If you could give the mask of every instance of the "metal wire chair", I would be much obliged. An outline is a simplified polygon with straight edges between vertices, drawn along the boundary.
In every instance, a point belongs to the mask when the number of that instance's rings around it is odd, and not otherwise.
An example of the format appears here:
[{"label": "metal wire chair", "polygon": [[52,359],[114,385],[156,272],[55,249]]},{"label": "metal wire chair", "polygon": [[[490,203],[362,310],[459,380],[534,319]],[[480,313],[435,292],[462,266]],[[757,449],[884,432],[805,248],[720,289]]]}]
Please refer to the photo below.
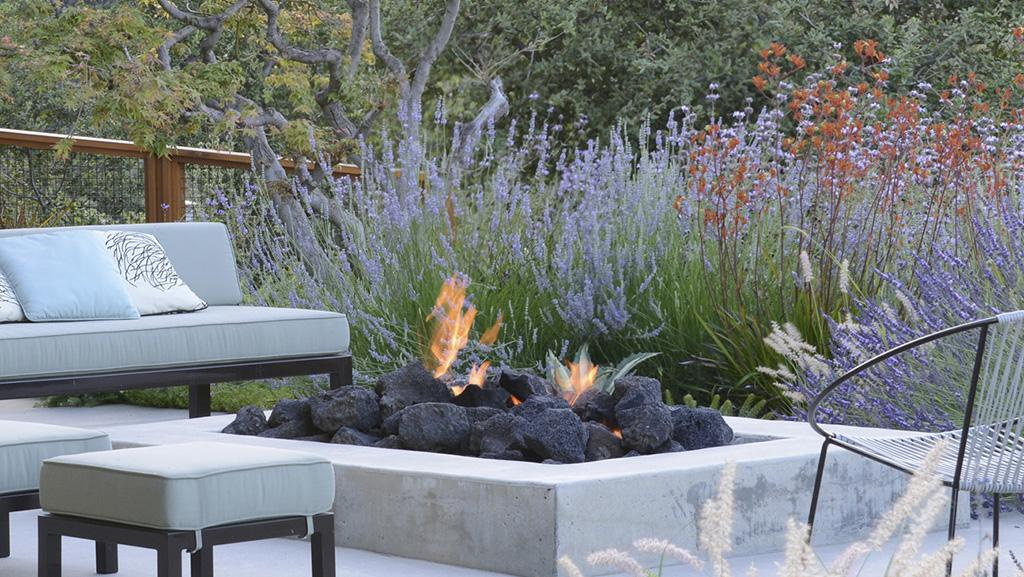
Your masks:
[{"label": "metal wire chair", "polygon": [[[936,471],[944,484],[952,489],[948,531],[949,540],[955,537],[957,501],[960,490],[993,494],[993,546],[998,546],[1000,495],[1024,493],[1024,321],[1024,311],[1017,311],[956,326],[913,340],[868,360],[841,376],[827,387],[810,403],[808,421],[812,428],[824,437],[820,455],[807,524],[813,528],[828,448],[834,445],[909,474],[919,470],[926,455],[943,440],[947,448]],[[970,330],[978,330],[978,336],[962,428],[953,431],[884,437],[858,436],[824,431],[817,421],[819,406],[843,384],[872,367],[906,351]],[[998,576],[998,558],[993,564],[993,577]]]}]

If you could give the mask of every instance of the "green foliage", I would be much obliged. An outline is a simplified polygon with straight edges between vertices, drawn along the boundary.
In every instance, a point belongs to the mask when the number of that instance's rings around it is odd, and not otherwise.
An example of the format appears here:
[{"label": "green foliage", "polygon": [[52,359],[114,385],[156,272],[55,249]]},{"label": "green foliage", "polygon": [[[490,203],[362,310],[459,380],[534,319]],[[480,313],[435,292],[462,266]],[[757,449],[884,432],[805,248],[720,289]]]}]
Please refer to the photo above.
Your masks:
[{"label": "green foliage", "polygon": [[[718,393],[711,397],[708,408],[719,411],[723,416],[734,416],[750,418],[770,419],[774,416],[766,410],[767,401],[756,396],[758,395],[750,394],[745,397],[743,403],[737,408],[730,399],[723,399]],[[683,404],[691,408],[697,408],[700,404],[691,394],[687,394],[682,398]]]},{"label": "green foliage", "polygon": [[[211,389],[212,395],[211,406],[213,411],[234,413],[245,406],[256,406],[266,409],[271,408],[279,399],[300,398],[316,393],[319,389],[310,379],[293,379],[285,383],[254,381],[213,385]],[[171,387],[156,389],[141,389],[112,393],[50,396],[43,400],[42,405],[49,407],[87,407],[113,403],[128,403],[137,405],[164,408],[184,409],[188,407],[188,387]]]},{"label": "green foliage", "polygon": [[573,362],[563,364],[553,352],[547,350],[546,363],[548,380],[557,385],[561,391],[568,394],[579,393],[577,389],[581,379],[588,377],[590,373],[594,372],[593,388],[610,393],[614,387],[615,381],[632,373],[639,364],[658,355],[658,353],[635,353],[623,359],[615,366],[596,366],[591,360],[588,350],[588,346],[584,343],[578,351]]}]

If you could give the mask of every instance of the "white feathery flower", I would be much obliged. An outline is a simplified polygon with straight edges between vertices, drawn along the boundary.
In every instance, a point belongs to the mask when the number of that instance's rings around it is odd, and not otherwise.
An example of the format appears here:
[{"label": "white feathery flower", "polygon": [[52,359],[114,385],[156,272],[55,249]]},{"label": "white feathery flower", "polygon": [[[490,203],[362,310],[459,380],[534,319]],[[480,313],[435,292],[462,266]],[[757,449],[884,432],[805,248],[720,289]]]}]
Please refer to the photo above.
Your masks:
[{"label": "white feathery flower", "polygon": [[855,542],[849,546],[846,550],[835,559],[829,567],[829,576],[844,577],[850,574],[851,567],[855,561],[870,553],[871,549],[865,542]]},{"label": "white feathery flower", "polygon": [[784,551],[784,558],[778,573],[779,577],[817,577],[822,575],[822,568],[808,542],[809,527],[805,524],[798,523],[791,518],[787,522],[787,527]]},{"label": "white feathery flower", "polygon": [[849,268],[849,259],[843,259],[840,264],[839,270],[838,281],[839,289],[842,294],[847,295],[849,294],[850,283]]},{"label": "white feathery flower", "polygon": [[948,500],[944,494],[934,494],[926,500],[913,522],[909,524],[909,529],[904,536],[893,555],[890,565],[892,572],[897,575],[909,573],[912,568],[919,563],[918,555],[922,547],[926,535],[938,517],[946,508]]},{"label": "white feathery flower", "polygon": [[651,538],[644,538],[634,541],[633,546],[637,551],[671,557],[672,558],[687,564],[693,567],[699,571],[703,570],[704,562],[695,556],[689,551],[675,545],[666,540]]},{"label": "white feathery flower", "polygon": [[771,325],[772,331],[763,340],[770,348],[802,369],[812,373],[817,376],[825,376],[831,372],[828,361],[818,353],[814,346],[804,341],[798,328],[790,322],[781,326],[772,320]]},{"label": "white feathery flower", "polygon": [[575,563],[568,556],[564,556],[558,559],[557,564],[563,571],[567,577],[584,577],[583,573]]},{"label": "white feathery flower", "polygon": [[919,471],[912,477],[905,492],[897,501],[892,508],[883,515],[866,541],[873,550],[877,550],[889,540],[906,520],[912,518],[917,512],[924,501],[934,496],[942,485],[934,475],[935,471],[946,446],[944,442],[940,442],[926,456]]},{"label": "white feathery flower", "polygon": [[801,251],[799,257],[800,273],[802,280],[805,285],[810,285],[814,280],[814,276],[809,255],[806,251]]},{"label": "white feathery flower", "polygon": [[698,543],[702,550],[706,552],[716,577],[731,577],[731,570],[724,556],[732,549],[734,510],[734,491],[736,472],[736,464],[728,460],[723,468],[719,482],[718,495],[707,501],[701,511],[698,521]]},{"label": "white feathery flower", "polygon": [[751,563],[746,572],[744,577],[759,577],[759,572],[755,565]]},{"label": "white feathery flower", "polygon": [[920,319],[915,306],[909,297],[901,291],[896,290],[895,297],[911,320],[915,321]]},{"label": "white feathery flower", "polygon": [[[998,549],[991,548],[984,551],[969,565],[959,574],[959,577],[984,577],[987,573],[988,569],[998,556]],[[1017,577],[1024,577],[1024,570],[1018,570]]]},{"label": "white feathery flower", "polygon": [[635,559],[626,552],[615,549],[606,549],[592,553],[587,556],[587,561],[590,565],[595,566],[613,567],[628,574],[631,577],[649,577],[643,566]]},{"label": "white feathery flower", "polygon": [[959,537],[941,546],[938,551],[914,562],[912,566],[912,571],[908,573],[893,573],[887,572],[886,577],[932,577],[941,575],[945,575],[945,571],[948,563],[964,546],[964,539]]}]

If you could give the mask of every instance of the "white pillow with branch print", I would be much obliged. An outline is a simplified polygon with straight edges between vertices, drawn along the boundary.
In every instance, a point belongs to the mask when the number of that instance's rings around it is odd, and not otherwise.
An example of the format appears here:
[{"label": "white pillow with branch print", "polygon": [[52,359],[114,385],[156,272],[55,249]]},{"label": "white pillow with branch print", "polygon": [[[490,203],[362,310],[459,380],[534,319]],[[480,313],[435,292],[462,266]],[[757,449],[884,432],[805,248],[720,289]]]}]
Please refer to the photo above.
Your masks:
[{"label": "white pillow with branch print", "polygon": [[108,231],[106,239],[106,245],[121,273],[133,303],[141,315],[150,315],[180,312],[192,312],[205,309],[208,305],[188,287],[177,274],[164,249],[153,235],[131,231]]},{"label": "white pillow with branch print", "polygon": [[26,320],[21,306],[13,289],[2,271],[0,271],[0,323],[13,322],[20,322]]}]

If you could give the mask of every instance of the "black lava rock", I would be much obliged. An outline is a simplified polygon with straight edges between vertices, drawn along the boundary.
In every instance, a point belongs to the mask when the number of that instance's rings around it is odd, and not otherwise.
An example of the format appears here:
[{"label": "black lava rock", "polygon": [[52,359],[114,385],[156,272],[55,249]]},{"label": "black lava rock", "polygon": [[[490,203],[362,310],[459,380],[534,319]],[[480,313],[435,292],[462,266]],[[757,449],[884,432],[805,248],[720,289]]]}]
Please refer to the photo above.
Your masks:
[{"label": "black lava rock", "polygon": [[387,435],[398,435],[400,425],[402,417],[402,410],[389,416],[383,420],[381,428]]},{"label": "black lava rock", "polygon": [[688,450],[693,450],[730,444],[734,437],[734,432],[718,411],[708,408],[693,408],[682,406],[676,406],[671,409],[671,414],[673,426],[672,438]]},{"label": "black lava rock", "polygon": [[596,422],[585,422],[588,433],[588,438],[585,451],[585,456],[587,461],[596,461],[619,457],[623,456],[624,452],[621,439],[605,426]]},{"label": "black lava rock", "polygon": [[548,410],[553,409],[569,409],[570,407],[568,402],[560,396],[542,395],[533,395],[527,399],[521,404],[513,407],[512,412],[514,414],[530,420]]},{"label": "black lava rock", "polygon": [[381,422],[381,416],[376,393],[366,388],[355,385],[349,385],[322,394],[309,400],[311,417],[314,425],[319,429],[325,432],[334,432],[343,427],[358,429],[365,432],[378,426]]},{"label": "black lava rock", "polygon": [[353,428],[347,427],[341,427],[332,438],[330,442],[336,444],[354,445],[363,446],[373,446],[382,440],[380,437],[368,434]]},{"label": "black lava rock", "polygon": [[595,421],[612,425],[616,425],[615,412],[616,403],[613,397],[608,393],[599,389],[591,388],[583,392],[572,406],[573,411],[584,421]]},{"label": "black lava rock", "polygon": [[480,458],[500,460],[525,461],[526,459],[525,455],[520,450],[508,450],[498,453],[483,453],[479,455]]},{"label": "black lava rock", "polygon": [[579,463],[584,461],[587,441],[587,430],[577,415],[567,408],[561,409],[548,409],[531,419],[524,432],[524,439],[527,449],[542,461],[550,459],[564,463]]},{"label": "black lava rock", "polygon": [[519,451],[525,447],[523,434],[529,422],[514,414],[501,412],[485,420],[479,421],[473,424],[468,448],[471,454],[490,455],[496,455],[511,451]]},{"label": "black lava rock", "polygon": [[449,388],[441,381],[433,377],[421,363],[417,361],[391,373],[384,375],[377,380],[376,391],[380,397],[380,408],[385,418],[409,406],[421,403],[436,402],[450,402],[453,396]]},{"label": "black lava rock", "polygon": [[466,413],[472,423],[474,424],[478,422],[485,421],[497,414],[502,414],[506,412],[502,410],[490,407],[466,407]]},{"label": "black lava rock", "polygon": [[460,453],[465,451],[468,445],[471,431],[471,424],[464,408],[448,403],[432,402],[409,406],[404,410],[399,429],[399,436],[403,446],[411,450],[450,453]]},{"label": "black lava rock", "polygon": [[238,411],[234,420],[222,430],[222,433],[253,436],[258,435],[268,429],[268,424],[263,410],[258,407],[252,406],[247,406],[242,408]]},{"label": "black lava rock", "polygon": [[319,435],[321,432],[308,424],[301,421],[291,421],[274,428],[270,428],[258,434],[259,437],[269,438],[290,439],[297,439]]},{"label": "black lava rock", "polygon": [[660,403],[654,404],[646,404],[635,407],[622,409],[621,402],[616,408],[616,414],[620,428],[624,447],[645,454],[651,453],[670,439],[673,429],[673,423],[671,411],[668,407]]},{"label": "black lava rock", "polygon": [[293,439],[299,441],[305,441],[327,443],[331,442],[332,436],[330,433],[322,433],[303,437],[298,437]]},{"label": "black lava rock", "polygon": [[455,397],[452,402],[457,405],[464,407],[490,407],[498,409],[505,408],[508,402],[509,394],[505,389],[499,388],[482,388],[476,385],[467,385],[462,393]]},{"label": "black lava rock", "polygon": [[268,420],[269,427],[277,427],[291,421],[302,421],[312,424],[310,413],[309,399],[297,400],[299,399],[282,399],[275,404]]},{"label": "black lava rock", "polygon": [[497,384],[523,403],[530,397],[535,395],[548,396],[558,395],[558,390],[554,385],[545,379],[529,372],[521,372],[508,369],[503,369],[497,377]]},{"label": "black lava rock", "polygon": [[402,447],[400,439],[397,435],[390,435],[385,437],[374,444],[373,446],[378,448],[401,449]]},{"label": "black lava rock", "polygon": [[655,379],[634,375],[616,379],[612,396],[616,404],[616,410],[631,408],[647,404],[662,404],[661,383]]}]

